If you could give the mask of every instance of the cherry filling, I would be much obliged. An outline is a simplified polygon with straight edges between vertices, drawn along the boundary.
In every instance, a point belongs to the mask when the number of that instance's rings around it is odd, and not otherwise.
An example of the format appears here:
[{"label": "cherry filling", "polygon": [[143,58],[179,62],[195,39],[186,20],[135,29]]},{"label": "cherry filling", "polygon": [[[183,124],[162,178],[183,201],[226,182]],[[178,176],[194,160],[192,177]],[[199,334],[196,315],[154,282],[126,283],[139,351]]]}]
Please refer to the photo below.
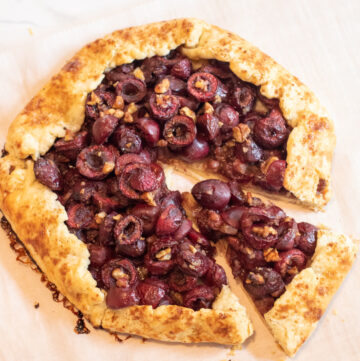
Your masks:
[{"label": "cherry filling", "polygon": [[[316,228],[307,223],[297,223],[278,208],[264,205],[261,201],[242,191],[241,183],[251,182],[273,192],[284,192],[283,183],[286,167],[286,143],[290,129],[282,115],[277,99],[266,99],[254,85],[241,81],[230,70],[228,64],[213,60],[195,70],[192,62],[177,49],[162,57],[157,56],[119,66],[106,72],[102,83],[86,96],[84,122],[78,133],[67,131],[63,139],[57,139],[52,149],[34,163],[34,172],[38,181],[56,193],[68,216],[66,223],[70,231],[87,244],[90,256],[89,270],[100,288],[105,289],[107,306],[114,309],[134,305],[149,305],[153,307],[174,304],[194,309],[209,308],[223,285],[227,283],[225,272],[214,260],[214,248],[208,241],[226,238],[228,242],[228,254],[234,275],[242,277],[246,287],[263,309],[270,306],[291,279],[306,266],[316,247]],[[195,225],[185,216],[180,193],[168,190],[163,170],[157,161],[177,156],[189,163],[205,159],[209,169],[230,178],[230,183],[209,179],[194,186],[192,192],[200,206],[195,219],[200,232],[194,229]]]},{"label": "cherry filling", "polygon": [[[195,211],[197,223],[201,231],[214,239],[222,238],[227,241],[227,258],[234,276],[242,279],[245,288],[255,300],[260,312],[265,313],[273,306],[274,302],[285,290],[285,286],[300,272],[307,266],[316,248],[316,237],[317,229],[312,225],[304,222],[297,224],[295,220],[289,217],[278,207],[264,204],[249,193],[245,194],[241,189],[240,183],[232,181],[227,184],[221,181],[212,179],[196,183],[192,189],[192,194],[202,208]],[[199,259],[194,262],[201,270],[207,267],[208,284],[221,282],[224,276],[221,269],[217,269],[218,265],[209,263],[206,267]],[[185,248],[185,259],[194,259],[198,253],[184,243],[181,248]],[[191,274],[192,266],[188,266],[184,261],[183,272]],[[195,238],[190,232],[188,236],[190,239]],[[189,249],[194,251],[191,256]]]}]

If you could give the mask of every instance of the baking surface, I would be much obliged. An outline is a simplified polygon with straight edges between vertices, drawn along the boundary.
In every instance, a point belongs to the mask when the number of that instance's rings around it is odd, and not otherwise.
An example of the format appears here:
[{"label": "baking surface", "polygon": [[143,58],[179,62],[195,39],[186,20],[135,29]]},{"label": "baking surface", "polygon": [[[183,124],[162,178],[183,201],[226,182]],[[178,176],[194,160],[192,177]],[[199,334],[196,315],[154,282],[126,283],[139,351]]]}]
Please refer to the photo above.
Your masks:
[{"label": "baking surface", "polygon": [[[50,2],[1,0],[0,6],[0,142],[2,146],[10,122],[53,73],[84,44],[115,29],[177,17],[194,16],[234,32],[255,44],[307,84],[316,94],[334,119],[337,137],[333,171],[333,197],[325,212],[315,214],[291,205],[279,204],[298,220],[307,220],[317,224],[324,224],[336,230],[360,238],[360,225],[357,208],[360,204],[360,149],[358,145],[360,105],[358,91],[360,84],[360,2],[356,0],[339,2],[334,0],[280,1],[218,1],[214,0],[148,1],[135,0],[73,1]],[[265,325],[239,284],[230,277],[230,284],[241,301],[248,309],[255,328],[255,335],[246,342],[240,351],[210,344],[198,345],[167,344],[134,337],[120,343],[104,331],[93,330],[87,335],[78,335],[73,332],[76,320],[74,315],[52,300],[51,294],[40,281],[40,276],[18,262],[4,233],[0,230],[0,360],[66,360],[70,361],[119,359],[128,361],[167,360],[196,360],[205,358],[209,361],[242,360],[267,360],[282,361],[287,357],[275,343]],[[360,264],[358,259],[323,317],[316,331],[298,353],[294,360],[318,360],[322,355],[328,361],[342,360],[351,361],[360,360],[360,315],[358,311]],[[170,173],[171,188],[189,189],[192,184]],[[40,305],[38,309],[33,308],[37,301]],[[220,260],[229,274],[229,268]]]}]

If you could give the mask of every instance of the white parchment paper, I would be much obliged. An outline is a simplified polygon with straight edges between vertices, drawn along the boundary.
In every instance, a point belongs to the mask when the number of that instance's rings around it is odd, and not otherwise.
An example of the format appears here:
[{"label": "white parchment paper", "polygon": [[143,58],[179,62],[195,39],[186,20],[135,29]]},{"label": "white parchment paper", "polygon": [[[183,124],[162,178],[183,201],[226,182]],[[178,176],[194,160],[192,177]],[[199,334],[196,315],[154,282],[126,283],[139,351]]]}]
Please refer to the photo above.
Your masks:
[{"label": "white parchment paper", "polygon": [[[103,10],[110,16],[75,22],[75,26],[46,33],[42,31],[35,35],[17,36],[14,42],[4,41],[7,45],[0,50],[0,145],[4,143],[8,126],[14,117],[56,71],[84,44],[115,29],[176,17],[195,16],[237,33],[257,45],[296,75],[314,90],[334,119],[338,141],[333,164],[333,197],[325,212],[316,214],[288,204],[278,204],[298,219],[327,225],[338,231],[359,237],[360,176],[359,123],[360,105],[358,92],[359,86],[360,30],[359,21],[360,9],[358,1],[305,1],[301,2],[277,1],[185,1],[137,1],[134,7],[127,6],[119,11]],[[228,347],[207,344],[201,345],[170,344],[133,337],[119,344],[105,331],[94,330],[88,335],[76,335],[73,331],[76,319],[71,313],[52,301],[50,293],[40,281],[39,275],[15,261],[15,256],[4,233],[0,231],[0,360],[49,360],[88,361],[92,360],[161,361],[205,359],[209,361],[240,360],[282,360],[286,358],[273,339],[248,297],[232,278],[228,267],[223,263],[229,276],[230,284],[241,301],[248,309],[256,331],[240,350],[232,350]],[[352,361],[360,360],[360,314],[359,310],[360,288],[360,266],[357,260],[352,270],[341,287],[313,335],[297,354],[296,360],[318,360],[323,358],[329,361],[345,360]],[[187,191],[192,185],[173,174],[168,174],[171,186]],[[119,9],[120,2],[114,2],[114,8]],[[39,309],[34,308],[35,301],[40,303]]]}]

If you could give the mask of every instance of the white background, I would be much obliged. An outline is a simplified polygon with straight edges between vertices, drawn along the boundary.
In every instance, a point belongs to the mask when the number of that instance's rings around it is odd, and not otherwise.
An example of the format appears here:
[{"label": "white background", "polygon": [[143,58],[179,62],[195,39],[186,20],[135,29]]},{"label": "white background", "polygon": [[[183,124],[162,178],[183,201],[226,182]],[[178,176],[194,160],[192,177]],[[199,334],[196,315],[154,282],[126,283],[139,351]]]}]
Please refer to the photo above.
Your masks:
[{"label": "white background", "polygon": [[[307,84],[317,95],[328,110],[335,122],[337,137],[337,146],[334,159],[333,176],[334,195],[324,213],[316,214],[286,205],[289,214],[296,215],[298,220],[308,220],[316,224],[322,223],[342,232],[359,237],[360,175],[360,95],[360,1],[311,0],[305,1],[276,0],[271,1],[199,0],[156,1],[74,0],[40,1],[0,0],[0,144],[3,144],[8,126],[16,114],[47,80],[80,46],[112,30],[159,20],[189,16],[198,17],[238,34],[255,44]],[[248,307],[257,333],[239,350],[231,351],[226,347],[210,345],[176,345],[150,341],[143,342],[134,337],[119,345],[106,332],[93,330],[89,335],[77,335],[72,331],[75,324],[75,317],[60,305],[53,302],[50,293],[41,283],[37,274],[15,261],[15,255],[10,249],[4,233],[0,231],[0,360],[123,360],[185,360],[206,359],[210,361],[239,360],[283,360],[286,356],[276,345],[261,319],[253,309],[246,295],[231,281],[242,303]],[[357,260],[354,267],[334,299],[316,331],[298,354],[295,360],[360,360],[360,316],[359,307],[360,266]],[[33,303],[40,302],[40,309],[34,310]]]}]

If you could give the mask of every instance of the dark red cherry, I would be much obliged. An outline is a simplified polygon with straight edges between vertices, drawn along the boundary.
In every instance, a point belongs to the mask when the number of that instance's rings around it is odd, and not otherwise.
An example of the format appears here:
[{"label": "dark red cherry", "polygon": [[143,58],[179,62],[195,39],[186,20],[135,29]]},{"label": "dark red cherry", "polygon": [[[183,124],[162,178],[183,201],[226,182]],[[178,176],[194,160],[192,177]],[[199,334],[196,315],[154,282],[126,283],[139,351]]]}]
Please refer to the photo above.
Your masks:
[{"label": "dark red cherry", "polygon": [[117,309],[132,306],[139,304],[140,300],[140,299],[135,288],[127,288],[127,289],[115,287],[108,289],[108,291],[106,297],[106,305],[111,309]]},{"label": "dark red cherry", "polygon": [[161,301],[165,296],[166,295],[166,291],[165,289],[166,285],[164,282],[164,287],[162,287],[158,284],[153,283],[148,281],[150,279],[146,279],[144,282],[140,282],[137,287],[137,291],[141,301],[140,303],[143,305],[150,305],[154,308],[158,307]]},{"label": "dark red cherry", "polygon": [[209,154],[210,150],[209,143],[204,139],[200,136],[197,136],[191,144],[186,147],[183,148],[181,152],[181,157],[184,161],[189,162],[196,161],[204,158]]},{"label": "dark red cherry", "polygon": [[187,146],[191,144],[194,140],[196,136],[196,127],[194,122],[191,118],[181,115],[177,115],[179,116],[175,116],[166,122],[164,127],[163,134],[164,138],[166,139],[169,144],[181,147]]},{"label": "dark red cherry", "polygon": [[277,231],[278,233],[278,240],[276,244],[275,243],[275,248],[281,251],[284,251],[292,249],[294,247],[295,243],[296,236],[298,232],[298,229],[297,224],[294,219],[290,218],[286,218],[282,220],[281,221]]},{"label": "dark red cherry", "polygon": [[211,179],[207,179],[209,180],[202,181],[198,183],[193,187],[191,192],[194,197],[200,205],[207,208],[216,210],[220,210],[224,208],[229,202],[231,195],[230,190],[227,184],[221,180]]},{"label": "dark red cherry", "polygon": [[195,248],[192,243],[186,241],[180,244],[176,262],[180,269],[185,273],[195,277],[200,277],[204,275],[208,271],[210,264],[207,256],[206,256]]},{"label": "dark red cherry", "polygon": [[292,249],[287,251],[279,253],[280,260],[275,263],[274,269],[284,278],[287,283],[298,273],[306,267],[307,257],[303,252],[298,249]]},{"label": "dark red cherry", "polygon": [[189,59],[185,58],[184,58],[180,60],[171,68],[171,73],[172,75],[182,79],[186,79],[190,76],[192,69],[192,65]]},{"label": "dark red cherry", "polygon": [[113,287],[126,288],[136,286],[138,279],[137,271],[134,265],[131,261],[127,259],[116,258],[109,261],[102,266],[101,273],[102,280],[106,289],[109,289]]},{"label": "dark red cherry", "polygon": [[243,214],[247,209],[246,207],[242,206],[234,206],[228,208],[220,213],[222,219],[229,225],[237,229],[239,229],[241,224],[241,219]]},{"label": "dark red cherry", "polygon": [[298,236],[297,242],[298,246],[297,247],[302,251],[308,255],[312,255],[314,252],[316,247],[317,241],[317,228],[314,226],[310,224],[305,222],[302,222],[298,224],[298,230],[300,234],[300,236]]},{"label": "dark red cherry", "polygon": [[177,112],[179,108],[180,103],[176,96],[172,95],[164,94],[157,94],[153,93],[150,98],[149,103],[153,116],[157,119],[163,121],[167,120],[174,116]]},{"label": "dark red cherry", "polygon": [[179,228],[181,224],[183,219],[183,215],[179,208],[173,205],[170,205],[164,209],[161,213],[157,221],[156,228],[156,234],[159,235],[168,235],[172,234]]},{"label": "dark red cherry", "polygon": [[140,132],[142,136],[145,140],[149,146],[154,147],[158,141],[160,137],[160,129],[158,123],[156,122],[152,119],[144,117],[137,119],[135,125]]},{"label": "dark red cherry", "polygon": [[241,229],[244,236],[246,240],[253,248],[258,249],[264,249],[273,246],[276,242],[278,238],[278,234],[276,228],[273,227],[272,217],[269,211],[261,207],[252,207],[243,213],[241,220]]},{"label": "dark red cherry", "polygon": [[144,258],[145,265],[149,272],[154,275],[163,275],[168,273],[175,265],[175,261],[177,252],[178,242],[171,238],[160,238],[151,244],[148,251]]},{"label": "dark red cherry", "polygon": [[115,166],[116,154],[111,147],[107,147],[103,145],[93,145],[82,150],[77,158],[76,167],[81,174],[86,177],[92,179],[98,180],[103,179],[110,173],[114,170]]},{"label": "dark red cherry", "polygon": [[248,113],[252,110],[255,100],[255,96],[256,96],[255,92],[250,86],[243,84],[245,85],[239,85],[235,86],[232,92],[230,99],[230,103],[240,112],[244,115]]},{"label": "dark red cherry", "polygon": [[132,103],[136,103],[140,101],[145,97],[147,89],[146,88],[146,84],[141,80],[130,76],[120,81],[119,81],[116,87],[116,93],[123,98],[125,102]]},{"label": "dark red cherry", "polygon": [[88,143],[89,137],[89,133],[86,131],[81,131],[83,132],[76,133],[73,139],[69,140],[61,139],[57,140],[54,145],[55,150],[60,153],[63,154],[71,160],[75,160],[79,152],[84,148],[85,148]]},{"label": "dark red cherry", "polygon": [[197,119],[197,123],[196,123],[200,134],[201,134],[208,140],[212,140],[219,134],[220,130],[219,120],[218,117],[213,114],[205,113],[203,114],[198,116]]},{"label": "dark red cherry", "polygon": [[215,107],[215,113],[214,113],[218,118],[221,123],[223,123],[222,130],[223,131],[225,131],[233,128],[239,124],[239,113],[231,106],[227,104],[221,103]]},{"label": "dark red cherry", "polygon": [[124,154],[116,158],[115,173],[118,177],[119,176],[121,175],[125,167],[130,164],[139,163],[143,164],[150,163],[150,160],[145,159],[140,155],[139,155],[131,153],[127,154]]},{"label": "dark red cherry", "polygon": [[107,247],[99,245],[91,244],[88,247],[90,254],[90,263],[95,266],[100,267],[104,265],[107,262],[113,257],[113,251],[111,247]]},{"label": "dark red cherry", "polygon": [[182,222],[180,226],[175,232],[173,235],[174,239],[178,241],[182,240],[185,236],[186,237],[192,228],[192,223],[189,219],[185,218]]},{"label": "dark red cherry", "polygon": [[278,297],[283,293],[285,289],[285,285],[282,279],[280,274],[271,268],[259,267],[254,270],[249,272],[248,273],[244,282],[244,286],[247,291],[256,299],[260,299],[270,295],[274,297]]},{"label": "dark red cherry", "polygon": [[143,229],[143,233],[146,237],[150,235],[154,232],[157,220],[160,213],[160,208],[157,206],[149,206],[151,205],[140,203],[142,204],[137,204],[130,212],[131,214],[135,216],[141,220]]},{"label": "dark red cherry", "polygon": [[267,117],[262,118],[256,122],[253,130],[254,134],[254,138],[257,143],[263,147],[267,149],[273,149],[278,147],[285,143],[288,137],[289,133],[286,124],[285,120],[279,110],[273,109]]},{"label": "dark red cherry", "polygon": [[187,84],[187,88],[189,93],[195,98],[199,101],[203,102],[212,101],[215,97],[218,86],[218,79],[213,75],[209,73],[201,72],[196,72],[189,77]]},{"label": "dark red cherry", "polygon": [[141,255],[145,252],[146,245],[144,239],[140,236],[142,236],[142,225],[140,219],[132,215],[128,215],[118,221],[115,226],[114,231],[114,236],[116,245],[115,249],[117,253],[121,253],[133,257],[137,257]]},{"label": "dark red cherry", "polygon": [[184,307],[192,308],[192,309],[196,311],[202,308],[210,308],[213,300],[215,299],[215,295],[213,291],[210,287],[204,286],[197,286],[197,287],[187,292],[184,296]]},{"label": "dark red cherry", "polygon": [[221,265],[215,263],[214,261],[210,260],[210,265],[208,270],[205,276],[205,281],[207,285],[212,286],[218,287],[220,288],[228,283],[227,278],[225,271]]},{"label": "dark red cherry", "polygon": [[198,278],[196,277],[185,274],[180,270],[176,268],[170,274],[168,284],[169,282],[169,287],[173,290],[180,293],[188,291],[194,288],[197,284]]},{"label": "dark red cherry", "polygon": [[67,223],[69,227],[76,229],[86,229],[91,228],[94,223],[94,213],[91,208],[82,204],[74,204],[67,209],[68,218]]},{"label": "dark red cherry", "polygon": [[56,191],[61,190],[63,186],[60,171],[58,167],[55,162],[47,158],[40,158],[35,161],[34,166],[34,172],[36,177],[38,181],[46,186],[52,190]]},{"label": "dark red cherry", "polygon": [[286,161],[284,160],[274,160],[268,167],[265,175],[266,183],[274,190],[278,191],[283,187],[283,183],[285,175],[286,165]]},{"label": "dark red cherry", "polygon": [[119,121],[119,119],[112,115],[104,115],[103,117],[97,118],[92,127],[92,134],[94,141],[98,144],[102,144],[106,142],[117,126]]},{"label": "dark red cherry", "polygon": [[120,127],[114,132],[113,140],[118,149],[123,153],[132,153],[139,154],[142,149],[142,142],[141,138],[134,129],[126,127]]}]

